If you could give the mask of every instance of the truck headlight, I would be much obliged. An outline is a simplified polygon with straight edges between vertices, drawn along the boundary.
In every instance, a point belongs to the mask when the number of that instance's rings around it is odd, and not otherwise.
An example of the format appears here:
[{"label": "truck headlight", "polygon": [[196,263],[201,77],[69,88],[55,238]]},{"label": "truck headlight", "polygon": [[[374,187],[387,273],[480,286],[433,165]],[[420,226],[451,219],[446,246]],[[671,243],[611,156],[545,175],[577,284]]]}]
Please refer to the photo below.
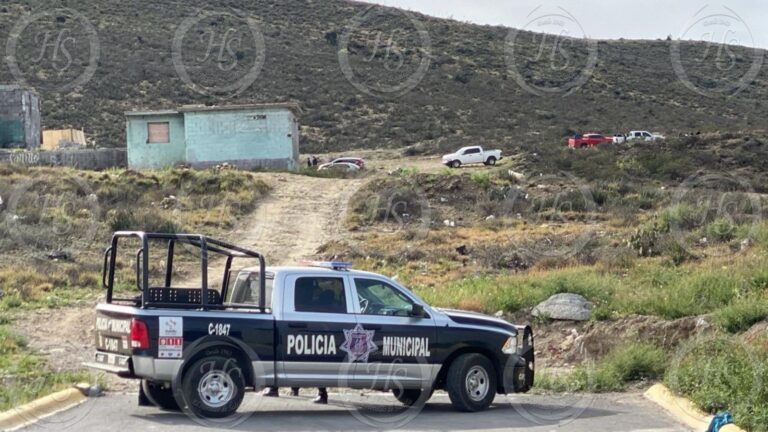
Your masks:
[{"label": "truck headlight", "polygon": [[517,352],[517,336],[512,336],[507,339],[502,348],[502,352],[506,354],[516,354]]}]

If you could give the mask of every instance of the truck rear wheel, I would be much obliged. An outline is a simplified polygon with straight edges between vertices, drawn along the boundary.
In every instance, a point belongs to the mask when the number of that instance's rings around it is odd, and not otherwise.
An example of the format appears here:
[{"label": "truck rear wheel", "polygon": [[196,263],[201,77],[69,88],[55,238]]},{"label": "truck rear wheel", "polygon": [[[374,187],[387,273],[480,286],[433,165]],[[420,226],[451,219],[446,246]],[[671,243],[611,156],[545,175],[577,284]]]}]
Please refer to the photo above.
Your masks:
[{"label": "truck rear wheel", "polygon": [[243,401],[245,390],[245,381],[242,369],[233,356],[225,356],[221,354],[201,358],[193,363],[186,371],[183,376],[181,389],[187,408],[195,415],[205,418],[218,418],[227,417],[235,413]]},{"label": "truck rear wheel", "polygon": [[159,408],[165,410],[177,411],[181,409],[174,397],[172,388],[168,385],[158,382],[146,380],[141,380],[141,386],[143,391],[150,403]]},{"label": "truck rear wheel", "polygon": [[469,353],[461,355],[453,361],[449,368],[446,380],[446,388],[453,407],[459,411],[472,412],[482,411],[488,408],[494,400],[496,392],[496,374],[492,363],[488,358],[480,354]]}]

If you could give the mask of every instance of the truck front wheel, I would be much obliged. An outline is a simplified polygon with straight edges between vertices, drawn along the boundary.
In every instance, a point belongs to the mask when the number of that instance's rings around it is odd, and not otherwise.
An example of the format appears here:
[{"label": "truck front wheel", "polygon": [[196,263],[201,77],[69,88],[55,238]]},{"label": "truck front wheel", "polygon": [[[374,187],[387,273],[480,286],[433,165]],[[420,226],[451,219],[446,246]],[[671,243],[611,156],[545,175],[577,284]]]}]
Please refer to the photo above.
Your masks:
[{"label": "truck front wheel", "polygon": [[497,160],[496,158],[492,156],[493,157],[489,157],[486,162],[486,165],[491,166],[497,165],[496,164]]},{"label": "truck front wheel", "polygon": [[141,380],[141,388],[150,403],[159,408],[165,410],[176,411],[181,410],[173,395],[173,391],[169,385],[158,382],[146,380]]},{"label": "truck front wheel", "polygon": [[199,359],[186,370],[182,379],[182,391],[186,406],[193,414],[205,418],[217,418],[228,417],[236,412],[243,400],[245,389],[245,381],[242,369],[236,360],[229,356],[214,355]]},{"label": "truck front wheel", "polygon": [[459,160],[455,160],[451,163],[451,167],[457,169],[461,167],[461,162]]},{"label": "truck front wheel", "polygon": [[491,361],[482,354],[462,354],[451,363],[446,379],[446,388],[453,407],[459,411],[472,412],[482,411],[489,407],[495,398],[496,390],[496,375]]}]

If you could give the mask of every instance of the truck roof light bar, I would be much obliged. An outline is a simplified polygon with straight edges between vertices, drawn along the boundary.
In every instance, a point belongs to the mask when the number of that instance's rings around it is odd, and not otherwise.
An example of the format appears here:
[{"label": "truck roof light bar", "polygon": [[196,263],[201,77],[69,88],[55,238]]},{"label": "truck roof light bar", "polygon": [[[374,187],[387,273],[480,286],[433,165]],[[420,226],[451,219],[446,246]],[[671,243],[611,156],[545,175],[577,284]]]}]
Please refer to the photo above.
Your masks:
[{"label": "truck roof light bar", "polygon": [[305,261],[305,265],[312,267],[324,268],[329,269],[340,271],[347,271],[351,269],[353,265],[351,262],[337,261]]}]

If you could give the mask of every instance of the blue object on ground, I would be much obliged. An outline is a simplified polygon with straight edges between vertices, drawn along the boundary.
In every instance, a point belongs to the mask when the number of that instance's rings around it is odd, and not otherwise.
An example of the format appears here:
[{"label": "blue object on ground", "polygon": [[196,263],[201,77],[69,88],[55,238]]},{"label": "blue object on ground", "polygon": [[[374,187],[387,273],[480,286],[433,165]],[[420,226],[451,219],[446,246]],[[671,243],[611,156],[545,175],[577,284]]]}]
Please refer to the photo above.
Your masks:
[{"label": "blue object on ground", "polygon": [[719,432],[722,427],[729,424],[733,424],[733,419],[732,415],[728,412],[724,412],[715,416],[712,421],[707,431],[708,432]]}]

